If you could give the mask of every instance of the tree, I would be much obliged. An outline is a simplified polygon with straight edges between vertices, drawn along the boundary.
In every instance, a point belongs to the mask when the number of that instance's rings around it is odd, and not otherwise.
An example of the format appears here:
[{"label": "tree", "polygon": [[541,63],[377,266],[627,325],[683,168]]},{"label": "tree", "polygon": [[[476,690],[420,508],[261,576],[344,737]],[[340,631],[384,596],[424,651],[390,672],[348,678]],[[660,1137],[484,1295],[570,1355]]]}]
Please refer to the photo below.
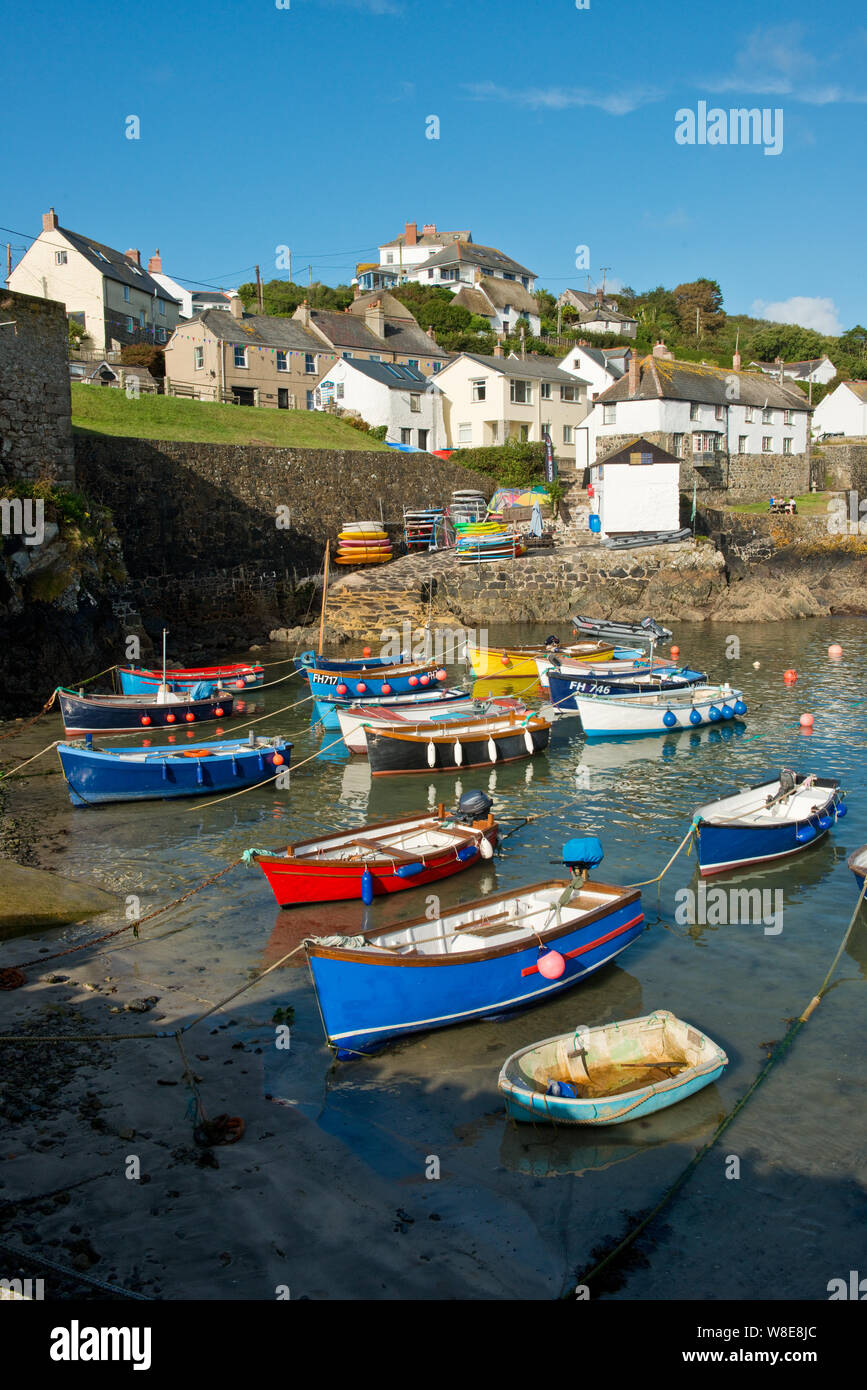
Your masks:
[{"label": "tree", "polygon": [[156,345],[145,343],[123,345],[121,349],[121,362],[125,365],[138,365],[146,368],[155,379],[163,379],[165,375],[165,356],[164,349]]},{"label": "tree", "polygon": [[673,292],[679,321],[684,334],[695,339],[697,347],[705,336],[711,335],[724,324],[725,318],[722,292],[718,282],[703,277],[695,281],[683,283],[677,286]]},{"label": "tree", "polygon": [[557,304],[556,299],[551,293],[543,289],[535,293],[535,298],[540,318],[556,319],[557,313]]},{"label": "tree", "polygon": [[812,329],[807,329],[795,324],[768,323],[755,331],[749,340],[749,355],[754,360],[770,362],[780,357],[785,361],[803,360],[820,357],[830,342],[826,337]]},{"label": "tree", "polygon": [[84,325],[72,317],[68,317],[68,347],[71,352],[77,351],[81,345],[82,339],[89,336]]}]

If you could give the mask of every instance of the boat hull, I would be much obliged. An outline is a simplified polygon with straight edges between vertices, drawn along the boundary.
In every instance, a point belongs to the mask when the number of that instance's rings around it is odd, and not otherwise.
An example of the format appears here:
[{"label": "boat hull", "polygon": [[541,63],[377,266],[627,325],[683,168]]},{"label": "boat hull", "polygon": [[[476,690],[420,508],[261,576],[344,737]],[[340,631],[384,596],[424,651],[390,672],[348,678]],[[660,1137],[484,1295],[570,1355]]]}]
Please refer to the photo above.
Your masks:
[{"label": "boat hull", "polygon": [[[76,748],[65,744],[58,745],[58,753],[73,805],[84,806],[114,802],[167,799],[234,791],[252,787],[273,777],[281,764],[274,764],[274,756],[279,755],[288,768],[293,744],[281,739],[254,749],[239,740],[201,743],[193,749],[167,747],[124,749],[122,757],[95,749]],[[193,756],[198,749],[204,750],[204,757]]]},{"label": "boat hull", "polygon": [[[467,658],[476,679],[506,678],[511,679],[525,677],[534,681],[539,680],[541,673],[539,663],[544,660],[550,665],[558,654],[547,654],[543,648],[529,648],[525,650],[513,648],[479,647],[467,646]],[[597,646],[597,650],[580,653],[576,652],[573,659],[587,662],[610,661],[614,659],[614,647]],[[563,652],[560,656],[565,660],[567,654]]]},{"label": "boat hull", "polygon": [[[722,824],[703,817],[696,821],[697,850],[700,874],[706,877],[756,864],[785,858],[808,849],[825,838],[836,821],[841,795],[836,782],[827,782],[816,790],[817,812],[794,819],[782,819],[777,823],[752,824],[728,821],[722,816]],[[751,790],[760,794],[765,788],[763,783]],[[779,784],[767,784],[769,789]]]},{"label": "boat hull", "polygon": [[314,722],[321,722],[324,728],[337,730],[339,726],[338,710],[352,711],[353,706],[363,705],[367,708],[372,702],[383,708],[396,710],[414,719],[422,720],[434,717],[433,711],[450,710],[458,708],[473,698],[461,689],[456,687],[446,690],[440,689],[432,691],[428,689],[419,694],[375,698],[373,702],[367,697],[325,698],[314,701],[312,708],[312,718]]},{"label": "boat hull", "polygon": [[419,722],[438,721],[447,722],[453,719],[471,715],[479,712],[479,706],[471,696],[466,699],[445,702],[441,705],[420,706],[402,713],[394,710],[391,719],[382,717],[384,712],[375,706],[364,710],[338,709],[337,720],[345,745],[351,752],[367,756],[367,742],[366,729],[371,726],[375,729],[410,727],[416,718]]},{"label": "boat hull", "polygon": [[863,846],[854,852],[849,856],[847,863],[856,881],[859,891],[863,890],[865,879],[867,876],[867,846]]},{"label": "boat hull", "polygon": [[[460,734],[461,761],[457,761],[456,740],[425,736],[414,738],[390,736],[387,732],[371,730],[367,734],[368,756],[373,777],[411,773],[460,772],[471,768],[488,767],[537,755],[548,747],[551,728],[531,729],[516,727],[513,732],[475,735]],[[492,737],[496,745],[497,758],[492,758],[488,744]],[[430,763],[427,752],[433,746],[435,763]],[[529,731],[532,749],[527,746],[525,735]]]},{"label": "boat hull", "polygon": [[[180,670],[166,669],[166,682],[172,691],[189,692],[197,684],[210,683],[214,689],[242,690],[255,688],[264,684],[264,671],[263,667],[238,666]],[[118,668],[118,674],[121,690],[124,695],[136,695],[155,696],[163,680],[162,671],[126,668]]]},{"label": "boat hull", "polygon": [[82,737],[88,734],[113,734],[142,733],[143,727],[151,730],[164,729],[177,731],[188,728],[192,724],[232,717],[233,711],[233,696],[221,692],[220,696],[196,701],[183,700],[174,704],[159,704],[140,696],[84,697],[59,691],[58,698],[67,737]]},{"label": "boat hull", "polygon": [[472,957],[419,960],[343,951],[307,942],[308,959],[329,1044],[344,1061],[367,1053],[402,1036],[509,1013],[544,1002],[582,982],[625,950],[642,933],[644,918],[637,892],[613,909],[603,909],[544,938],[565,958],[564,974],[552,982],[539,974],[539,948],[535,940],[495,951],[473,953]]},{"label": "boat hull", "polygon": [[654,675],[647,669],[630,674],[605,676],[568,676],[548,668],[548,686],[551,703],[562,712],[578,712],[576,696],[613,696],[682,690],[701,683],[707,678],[705,673],[688,670],[667,674],[663,671]]},{"label": "boat hull", "polygon": [[311,691],[317,699],[369,700],[391,695],[433,692],[444,682],[439,681],[434,667],[424,669],[412,668],[405,674],[391,671],[387,676],[369,672],[325,671],[318,668],[308,668],[308,678]]},{"label": "boat hull", "polygon": [[348,672],[376,671],[377,668],[397,666],[408,663],[409,659],[403,655],[395,657],[326,658],[310,650],[302,653],[294,659],[296,668],[305,672],[311,669],[329,672],[343,671]]},{"label": "boat hull", "polygon": [[[690,700],[682,699],[676,691],[654,703],[654,696],[584,696],[576,694],[574,699],[587,738],[619,738],[671,733],[681,729],[691,729],[729,722],[747,712],[741,691],[715,689],[712,695],[702,696],[698,687],[693,687]],[[738,701],[744,708],[739,712],[734,709]]]}]

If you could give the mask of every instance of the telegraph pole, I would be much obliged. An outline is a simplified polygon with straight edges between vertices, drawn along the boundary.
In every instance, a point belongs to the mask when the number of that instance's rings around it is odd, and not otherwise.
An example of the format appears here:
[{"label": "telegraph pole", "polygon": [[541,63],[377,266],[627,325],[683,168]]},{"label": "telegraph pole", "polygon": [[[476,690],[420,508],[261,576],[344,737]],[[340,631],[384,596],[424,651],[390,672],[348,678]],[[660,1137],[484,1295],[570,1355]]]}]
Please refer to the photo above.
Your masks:
[{"label": "telegraph pole", "polygon": [[260,314],[264,312],[263,291],[259,264],[255,266],[256,274],[257,298],[258,309]]}]

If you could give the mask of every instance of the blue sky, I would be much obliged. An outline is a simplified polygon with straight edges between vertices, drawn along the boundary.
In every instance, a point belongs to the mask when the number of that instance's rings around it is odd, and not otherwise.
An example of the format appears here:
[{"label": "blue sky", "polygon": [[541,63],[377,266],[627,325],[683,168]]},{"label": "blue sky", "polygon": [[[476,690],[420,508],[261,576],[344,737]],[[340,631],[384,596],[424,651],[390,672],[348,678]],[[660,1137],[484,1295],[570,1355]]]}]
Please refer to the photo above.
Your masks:
[{"label": "blue sky", "polygon": [[[589,246],[591,275],[640,289],[706,276],[720,280],[728,312],[764,313],[834,332],[867,320],[864,259],[867,14],[850,3],[684,5],[681,0],[590,0],[586,10],[569,0],[438,0],[294,0],[283,10],[272,0],[98,7],[37,2],[8,10],[4,19],[4,144],[0,239],[19,247],[41,228],[41,213],[54,204],[62,224],[119,248],[161,249],[165,271],[190,282],[234,286],[259,262],[265,279],[275,276],[276,247],[291,247],[293,278],[343,282],[408,220],[471,230],[476,241],[497,246],[534,270],[550,291],[587,286],[587,272],[575,269],[575,246]],[[783,150],[775,156],[754,145],[678,145],[674,113],[702,102],[724,109],[743,106],[783,110]],[[124,138],[129,115],[140,117],[140,140]],[[426,117],[439,117],[440,139],[426,139]]]}]

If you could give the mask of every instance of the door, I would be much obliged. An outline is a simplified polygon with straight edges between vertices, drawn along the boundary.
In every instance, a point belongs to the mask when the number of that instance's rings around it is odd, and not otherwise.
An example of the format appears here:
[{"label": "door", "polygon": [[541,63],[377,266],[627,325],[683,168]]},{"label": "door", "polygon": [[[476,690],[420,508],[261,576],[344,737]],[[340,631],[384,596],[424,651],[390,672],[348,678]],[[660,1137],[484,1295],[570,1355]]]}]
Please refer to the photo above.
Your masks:
[{"label": "door", "polygon": [[255,406],[255,388],[236,385],[232,384],[231,389],[234,403],[246,406]]},{"label": "door", "polygon": [[278,388],[277,394],[278,398],[278,409],[289,409],[289,395],[288,388]]},{"label": "door", "polygon": [[426,450],[427,448],[428,435],[429,431],[426,429],[421,429],[417,430],[418,444],[419,449]]}]

